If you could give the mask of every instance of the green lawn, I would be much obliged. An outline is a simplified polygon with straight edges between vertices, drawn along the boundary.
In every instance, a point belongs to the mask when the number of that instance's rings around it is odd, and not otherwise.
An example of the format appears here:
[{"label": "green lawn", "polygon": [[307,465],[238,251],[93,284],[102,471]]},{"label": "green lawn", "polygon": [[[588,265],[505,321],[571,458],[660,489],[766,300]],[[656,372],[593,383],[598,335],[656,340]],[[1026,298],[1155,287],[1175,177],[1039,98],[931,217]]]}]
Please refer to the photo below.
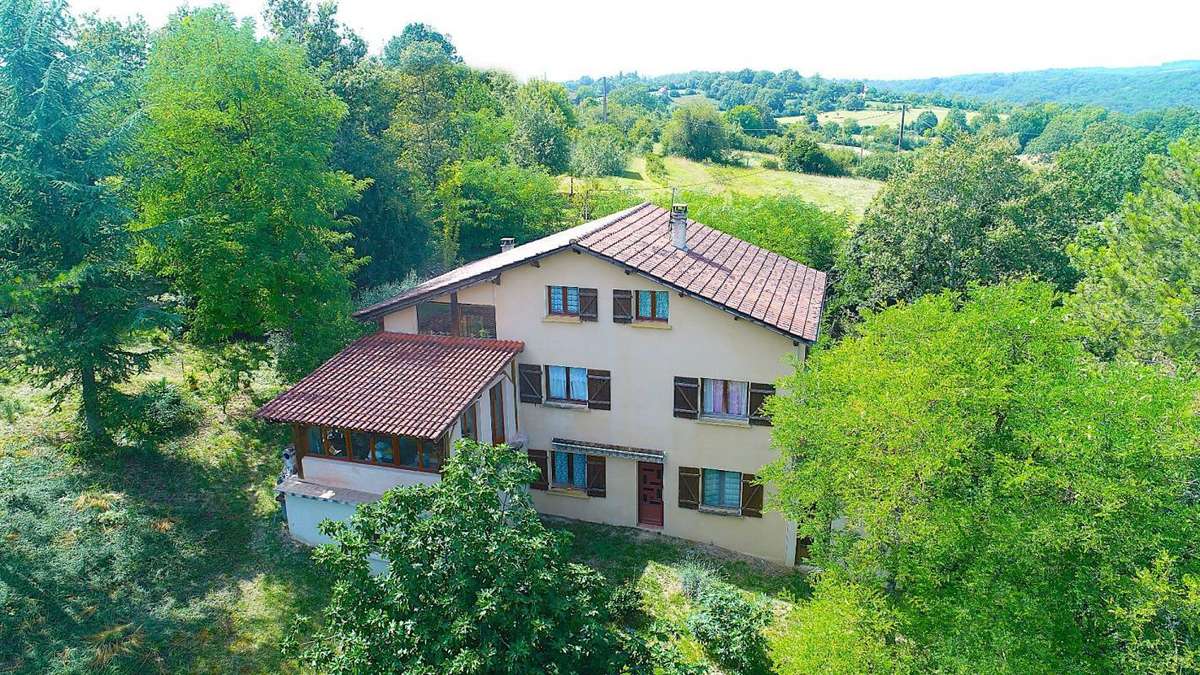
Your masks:
[{"label": "green lawn", "polygon": [[[295,672],[300,669],[283,655],[277,645],[299,614],[318,612],[329,582],[312,564],[307,550],[288,540],[272,490],[285,430],[250,419],[250,412],[275,389],[269,378],[261,378],[250,395],[230,403],[227,412],[205,403],[203,423],[189,434],[82,460],[67,450],[72,440],[69,408],[54,412],[42,392],[13,384],[0,387],[0,636],[0,672]],[[550,525],[574,533],[572,554],[580,561],[594,566],[615,583],[635,579],[654,625],[690,659],[704,661],[703,652],[684,627],[689,605],[679,591],[677,568],[696,557],[720,566],[724,577],[747,592],[771,600],[779,614],[807,591],[803,578],[792,571],[709,554],[697,546],[632,530],[555,521]],[[132,386],[136,389],[161,377],[179,384],[193,365],[187,354],[174,354]]]},{"label": "green lawn", "polygon": [[[770,156],[759,153],[738,152],[747,159],[748,166],[733,166],[699,162],[668,155],[664,160],[669,176],[666,186],[719,193],[734,192],[749,195],[788,194],[795,195],[828,210],[846,212],[854,219],[860,219],[870,201],[882,185],[880,181],[851,177],[833,177],[761,168],[761,160]],[[644,158],[636,157],[622,176],[604,178],[599,181],[604,188],[627,188],[652,201],[669,189],[645,176]]]}]

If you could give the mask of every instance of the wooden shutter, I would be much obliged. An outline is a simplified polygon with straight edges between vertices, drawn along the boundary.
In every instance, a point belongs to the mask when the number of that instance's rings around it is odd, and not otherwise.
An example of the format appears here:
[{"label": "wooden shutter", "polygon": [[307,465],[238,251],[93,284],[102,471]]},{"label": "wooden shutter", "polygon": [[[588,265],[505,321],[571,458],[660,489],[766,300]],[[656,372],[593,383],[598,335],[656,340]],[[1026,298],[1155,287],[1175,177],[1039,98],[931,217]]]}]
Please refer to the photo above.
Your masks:
[{"label": "wooden shutter", "polygon": [[519,364],[518,368],[519,384],[519,397],[522,402],[541,404],[542,400],[542,366],[530,364]]},{"label": "wooden shutter", "polygon": [[589,369],[587,373],[588,389],[588,406],[590,409],[611,410],[611,371]]},{"label": "wooden shutter", "polygon": [[579,316],[582,321],[598,321],[598,291],[594,288],[579,288]]},{"label": "wooden shutter", "polygon": [[763,487],[755,483],[756,475],[748,473],[742,473],[741,493],[742,497],[741,508],[741,515],[746,517],[762,518],[763,494]]},{"label": "wooden shutter", "polygon": [[548,488],[548,455],[546,450],[528,449],[527,454],[529,459],[537,468],[540,474],[538,478],[529,484],[532,489],[545,490]]},{"label": "wooden shutter", "polygon": [[699,411],[699,378],[683,377],[675,376],[674,381],[674,417],[697,419]]},{"label": "wooden shutter", "polygon": [[749,421],[751,425],[771,426],[771,421],[764,408],[765,401],[767,397],[774,395],[775,391],[775,387],[770,384],[758,383],[749,383]]},{"label": "wooden shutter", "polygon": [[633,309],[632,292],[629,290],[613,290],[613,321],[617,323],[631,323]]},{"label": "wooden shutter", "polygon": [[698,509],[700,492],[700,468],[680,466],[678,474],[678,506],[681,508],[694,510]]},{"label": "wooden shutter", "polygon": [[588,495],[594,497],[606,497],[606,465],[604,456],[595,455],[588,455],[586,458],[586,490]]}]

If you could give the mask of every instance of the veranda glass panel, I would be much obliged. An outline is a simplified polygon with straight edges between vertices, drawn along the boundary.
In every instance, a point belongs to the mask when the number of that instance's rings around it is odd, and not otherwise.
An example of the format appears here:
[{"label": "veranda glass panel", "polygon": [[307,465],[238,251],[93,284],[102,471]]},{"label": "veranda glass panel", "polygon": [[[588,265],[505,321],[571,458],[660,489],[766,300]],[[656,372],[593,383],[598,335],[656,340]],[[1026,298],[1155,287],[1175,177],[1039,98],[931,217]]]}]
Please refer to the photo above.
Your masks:
[{"label": "veranda glass panel", "polygon": [[394,459],[391,438],[386,436],[376,436],[374,439],[374,462],[384,464],[393,464]]},{"label": "veranda glass panel", "polygon": [[369,461],[371,445],[369,435],[361,432],[351,432],[350,436],[352,459],[360,461]]},{"label": "veranda glass panel", "polygon": [[399,438],[399,450],[398,465],[409,467],[417,468],[418,458],[418,444],[415,438],[403,436]]}]

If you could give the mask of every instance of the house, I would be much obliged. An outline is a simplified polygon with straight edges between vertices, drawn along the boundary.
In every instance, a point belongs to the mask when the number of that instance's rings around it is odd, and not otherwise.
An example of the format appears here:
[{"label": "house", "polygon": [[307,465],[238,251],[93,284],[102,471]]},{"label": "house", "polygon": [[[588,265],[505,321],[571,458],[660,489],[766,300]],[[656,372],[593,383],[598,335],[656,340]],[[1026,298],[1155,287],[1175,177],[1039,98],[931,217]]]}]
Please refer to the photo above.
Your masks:
[{"label": "house", "polygon": [[645,204],[518,246],[506,238],[498,254],[460,267],[356,314],[359,320],[377,322],[380,331],[356,341],[259,411],[260,418],[292,425],[297,472],[280,483],[292,536],[311,545],[324,540],[315,527],[321,519],[348,517],[357,504],[373,500],[390,487],[435,482],[455,440],[465,436],[492,443],[506,443],[526,453],[541,471],[531,490],[536,507],[545,514],[656,531],[788,565],[796,559],[796,528],[778,513],[763,510],[764,488],[755,481],[758,471],[776,458],[762,404],[817,337],[827,275],[688,219],[684,204],[669,210]]}]

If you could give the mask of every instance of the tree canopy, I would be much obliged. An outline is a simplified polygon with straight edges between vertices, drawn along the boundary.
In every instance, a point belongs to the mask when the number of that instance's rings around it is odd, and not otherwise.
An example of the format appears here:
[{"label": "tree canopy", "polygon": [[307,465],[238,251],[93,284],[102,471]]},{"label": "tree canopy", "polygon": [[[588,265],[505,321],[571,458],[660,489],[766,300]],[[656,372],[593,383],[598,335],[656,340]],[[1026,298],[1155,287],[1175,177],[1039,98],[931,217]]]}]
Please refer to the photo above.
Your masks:
[{"label": "tree canopy", "polygon": [[[457,445],[437,484],[392,489],[376,502],[360,506],[350,522],[325,521],[321,529],[334,541],[315,552],[317,566],[338,580],[318,624],[299,628],[294,641],[307,665],[328,673],[394,672],[419,673],[611,673],[647,663],[645,649],[615,624],[607,588],[598,572],[566,559],[564,533],[548,531],[539,518],[526,488],[537,472],[524,455],[505,446],[491,447],[464,440]],[[371,558],[379,559],[386,569],[376,576],[371,573]]]},{"label": "tree canopy", "polygon": [[[794,634],[803,652],[819,659],[808,670],[838,670],[843,657],[906,661],[915,671],[1031,672],[1185,672],[1200,667],[1200,564],[1192,544],[1200,516],[1196,485],[1200,462],[1194,383],[1136,364],[1102,364],[1089,355],[1051,286],[1023,281],[957,293],[941,293],[866,316],[844,341],[811,357],[806,368],[780,382],[785,393],[768,403],[782,459],[764,475],[779,485],[777,504],[812,541],[813,562],[823,570],[814,601],[834,610],[821,631]],[[857,625],[868,625],[878,641],[867,655],[856,651]]]},{"label": "tree canopy", "polygon": [[662,133],[662,138],[665,150],[669,153],[683,156],[691,159],[720,161],[729,143],[728,135],[723,118],[713,105],[702,103],[687,103],[676,108]]}]

